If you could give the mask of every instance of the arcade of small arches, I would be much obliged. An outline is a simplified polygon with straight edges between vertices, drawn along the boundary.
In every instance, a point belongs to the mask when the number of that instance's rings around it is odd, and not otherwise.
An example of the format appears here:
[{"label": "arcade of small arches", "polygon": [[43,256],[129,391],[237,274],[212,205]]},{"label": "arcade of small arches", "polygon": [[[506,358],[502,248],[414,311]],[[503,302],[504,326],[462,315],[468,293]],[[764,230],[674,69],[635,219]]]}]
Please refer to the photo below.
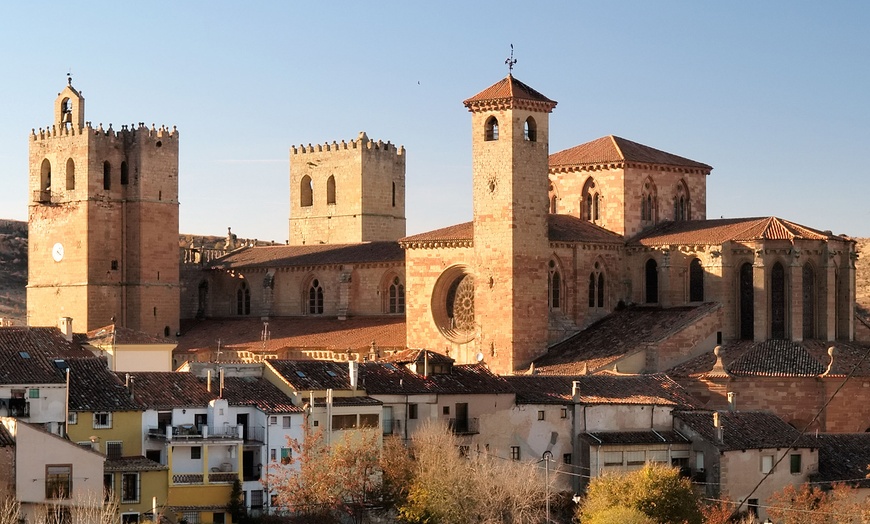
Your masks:
[{"label": "arcade of small arches", "polygon": [[[484,141],[495,141],[499,140],[499,124],[498,120],[495,116],[491,116],[486,119],[484,126]],[[538,130],[536,121],[531,115],[524,121],[523,128],[523,140],[530,142],[537,142],[538,134]]]},{"label": "arcade of small arches", "polygon": [[[52,188],[52,168],[50,160],[46,158],[42,161],[40,168],[40,191],[50,191]],[[76,166],[73,158],[68,158],[65,164],[64,183],[64,189],[70,191],[76,189]],[[104,190],[111,190],[112,186],[113,174],[112,164],[108,161],[104,161],[102,165],[102,186]],[[122,186],[129,185],[129,172],[126,160],[120,163],[120,176],[119,181]]]}]

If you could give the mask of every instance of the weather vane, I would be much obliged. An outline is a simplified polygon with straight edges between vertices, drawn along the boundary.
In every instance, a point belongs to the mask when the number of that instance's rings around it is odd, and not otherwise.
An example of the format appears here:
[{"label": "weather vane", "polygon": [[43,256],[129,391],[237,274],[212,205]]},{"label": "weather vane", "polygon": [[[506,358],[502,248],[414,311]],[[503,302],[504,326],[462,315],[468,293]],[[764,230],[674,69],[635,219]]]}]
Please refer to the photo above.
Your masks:
[{"label": "weather vane", "polygon": [[512,70],[513,66],[517,63],[517,61],[513,56],[513,45],[511,44],[510,43],[511,53],[509,58],[505,60],[505,64],[508,65],[509,69],[509,74],[512,74]]},{"label": "weather vane", "polygon": [[71,87],[72,78],[71,75],[71,67],[68,71],[67,75],[68,79],[68,83]]}]

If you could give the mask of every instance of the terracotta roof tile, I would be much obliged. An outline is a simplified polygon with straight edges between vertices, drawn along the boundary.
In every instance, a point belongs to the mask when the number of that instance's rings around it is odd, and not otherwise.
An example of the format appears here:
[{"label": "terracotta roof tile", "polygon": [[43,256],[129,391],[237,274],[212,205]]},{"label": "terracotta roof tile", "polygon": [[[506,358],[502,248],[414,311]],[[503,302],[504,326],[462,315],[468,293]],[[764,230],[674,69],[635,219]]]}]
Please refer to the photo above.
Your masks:
[{"label": "terracotta roof tile", "polygon": [[202,407],[207,406],[210,401],[218,398],[217,394],[208,392],[205,385],[190,373],[170,372],[138,372],[130,374],[133,378],[134,398],[147,409],[164,409]]},{"label": "terracotta roof tile", "polygon": [[347,390],[351,389],[348,363],[340,363],[328,361],[278,360],[270,360],[264,363],[286,380],[289,385],[296,391],[324,391],[328,389],[339,390]]},{"label": "terracotta roof tile", "polygon": [[866,477],[868,464],[870,464],[870,433],[856,433],[852,434],[821,434],[810,436],[815,442],[819,450],[819,457],[818,472],[810,477],[811,482],[846,482],[853,486],[865,488],[870,487],[870,480]]},{"label": "terracotta roof tile", "polygon": [[55,363],[55,359],[84,358],[94,358],[92,353],[65,339],[58,328],[50,327],[29,327],[15,326],[13,327],[0,327],[0,384],[32,384],[65,383],[65,375]]},{"label": "terracotta roof tile", "polygon": [[383,362],[403,364],[409,364],[414,363],[421,364],[427,360],[431,364],[439,364],[452,365],[455,360],[443,354],[428,350],[422,349],[405,349],[385,356],[378,361]]},{"label": "terracotta roof tile", "polygon": [[673,416],[682,421],[703,439],[717,447],[721,451],[797,447],[814,447],[813,443],[808,439],[809,435],[804,435],[772,413],[760,411],[719,411],[719,419],[723,427],[723,443],[717,443],[716,429],[713,422],[713,411],[692,411],[690,412],[674,412]]},{"label": "terracotta roof tile", "polygon": [[577,334],[550,347],[546,353],[534,362],[536,372],[540,374],[580,375],[586,372],[592,372],[658,342],[687,327],[706,315],[712,314],[722,306],[714,303],[709,303],[698,306],[666,308],[635,306],[608,315]]},{"label": "terracotta roof tile", "polygon": [[625,162],[685,167],[702,170],[709,173],[711,166],[653,148],[613,135],[610,135],[561,151],[549,155],[549,165],[551,169],[555,169],[567,167],[578,167]]},{"label": "terracotta roof tile", "polygon": [[4,424],[0,423],[0,447],[15,446],[15,439],[9,431]]},{"label": "terracotta roof tile", "polygon": [[392,262],[404,263],[404,253],[397,243],[384,241],[353,244],[340,244],[292,245],[247,247],[232,252],[213,261],[210,268],[217,269],[265,268],[309,266],[343,264],[374,263]]},{"label": "terracotta roof tile", "polygon": [[547,375],[525,375],[504,377],[517,393],[517,403],[540,404],[573,404],[573,386],[576,381],[578,389],[578,402],[582,404],[627,404],[680,406],[684,408],[697,406],[697,402],[679,385],[664,374],[632,375],[621,375],[607,373],[596,375],[565,376]]},{"label": "terracotta roof tile", "polygon": [[[548,239],[553,242],[581,242],[621,244],[625,241],[622,236],[574,216],[559,214],[548,214]],[[469,243],[473,242],[473,222],[464,223],[407,237],[401,239],[400,243],[404,248],[423,247],[428,243],[449,243],[462,242]]]},{"label": "terracotta roof tile", "polygon": [[404,367],[385,362],[375,362],[363,364],[361,379],[368,394],[513,394],[513,389],[504,377],[500,377],[481,364],[463,365],[453,365],[448,373],[434,373],[427,376],[415,373]]},{"label": "terracotta roof tile", "polygon": [[783,340],[770,340],[756,345],[741,355],[725,367],[731,375],[742,376],[769,376],[784,377],[817,376],[825,372],[826,367],[810,355],[800,343]]},{"label": "terracotta roof tile", "polygon": [[123,327],[112,324],[90,331],[86,335],[86,341],[91,344],[96,345],[114,344],[121,345],[169,344],[176,344],[175,340],[170,339],[159,336],[153,336],[146,333]]},{"label": "terracotta roof tile", "polygon": [[481,108],[486,108],[492,105],[501,105],[514,106],[509,104],[516,104],[523,108],[523,103],[532,103],[549,112],[557,103],[509,74],[508,76],[470,98],[466,99],[463,103],[470,110]]},{"label": "terracotta roof tile", "polygon": [[168,470],[168,466],[159,463],[142,456],[132,456],[128,457],[122,457],[114,459],[106,459],[104,466],[104,471],[109,472],[153,471]]},{"label": "terracotta roof tile", "polygon": [[69,409],[73,411],[142,411],[143,407],[132,399],[129,391],[118,375],[108,369],[106,360],[99,358],[89,359],[71,359],[66,362],[70,369]]},{"label": "terracotta roof tile", "polygon": [[578,435],[592,445],[628,445],[651,444],[686,444],[690,441],[682,435],[674,431],[665,431],[648,430],[644,431],[618,431],[596,432],[587,432],[581,433]]},{"label": "terracotta roof tile", "polygon": [[[231,406],[250,406],[255,407],[266,413],[294,413],[302,411],[301,407],[293,405],[292,400],[273,384],[262,378],[256,377],[237,377],[225,376],[222,397],[226,399]],[[212,392],[216,390],[219,386],[217,379],[213,378]],[[205,378],[200,380],[206,382]]]},{"label": "terracotta roof tile", "polygon": [[269,319],[270,338],[264,343],[262,339],[263,321],[258,318],[240,317],[221,319],[208,319],[183,324],[183,335],[179,338],[175,353],[208,349],[217,350],[218,338],[222,348],[229,350],[242,350],[254,352],[272,352],[295,349],[344,351],[348,350],[368,352],[372,341],[380,348],[391,349],[404,349],[406,337],[405,318],[400,316],[350,317],[343,321],[334,317],[306,316],[302,317],[274,317]]},{"label": "terracotta roof tile", "polygon": [[753,218],[740,218],[663,222],[629,240],[627,245],[658,246],[676,244],[685,244],[720,245],[728,241],[783,240],[805,239],[814,240],[828,240],[840,238],[776,217],[757,217]]}]

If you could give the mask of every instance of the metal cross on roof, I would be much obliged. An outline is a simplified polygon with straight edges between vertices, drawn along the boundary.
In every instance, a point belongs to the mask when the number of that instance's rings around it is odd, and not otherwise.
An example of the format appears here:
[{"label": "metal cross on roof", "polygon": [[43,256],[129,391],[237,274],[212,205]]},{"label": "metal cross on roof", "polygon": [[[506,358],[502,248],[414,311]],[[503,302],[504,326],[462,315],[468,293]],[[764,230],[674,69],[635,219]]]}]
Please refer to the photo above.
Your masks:
[{"label": "metal cross on roof", "polygon": [[513,56],[513,45],[511,44],[510,43],[511,53],[509,58],[505,60],[505,64],[508,65],[509,69],[509,75],[510,73],[511,75],[513,66],[517,63],[517,61]]}]

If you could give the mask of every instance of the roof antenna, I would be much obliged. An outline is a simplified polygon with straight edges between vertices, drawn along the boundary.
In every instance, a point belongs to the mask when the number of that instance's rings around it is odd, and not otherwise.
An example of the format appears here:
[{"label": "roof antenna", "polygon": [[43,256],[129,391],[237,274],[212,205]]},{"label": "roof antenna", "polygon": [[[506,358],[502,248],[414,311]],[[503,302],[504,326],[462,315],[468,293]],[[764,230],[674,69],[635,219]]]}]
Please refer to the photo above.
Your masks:
[{"label": "roof antenna", "polygon": [[510,44],[511,52],[510,56],[509,58],[505,60],[505,64],[508,65],[509,69],[509,77],[512,73],[512,69],[513,67],[517,62],[517,61],[513,56],[513,44]]}]

